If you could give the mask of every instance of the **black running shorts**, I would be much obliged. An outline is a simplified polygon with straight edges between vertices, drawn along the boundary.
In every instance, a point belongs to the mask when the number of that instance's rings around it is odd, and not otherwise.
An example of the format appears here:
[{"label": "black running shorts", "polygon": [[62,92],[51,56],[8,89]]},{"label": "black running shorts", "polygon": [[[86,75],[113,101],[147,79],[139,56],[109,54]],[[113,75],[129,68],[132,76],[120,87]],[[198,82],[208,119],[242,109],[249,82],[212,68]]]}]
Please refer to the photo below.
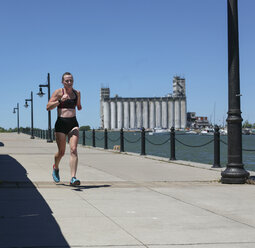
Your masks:
[{"label": "black running shorts", "polygon": [[75,116],[70,118],[58,117],[56,122],[55,125],[55,132],[59,132],[63,133],[67,135],[73,128],[78,127],[79,127],[79,125]]}]

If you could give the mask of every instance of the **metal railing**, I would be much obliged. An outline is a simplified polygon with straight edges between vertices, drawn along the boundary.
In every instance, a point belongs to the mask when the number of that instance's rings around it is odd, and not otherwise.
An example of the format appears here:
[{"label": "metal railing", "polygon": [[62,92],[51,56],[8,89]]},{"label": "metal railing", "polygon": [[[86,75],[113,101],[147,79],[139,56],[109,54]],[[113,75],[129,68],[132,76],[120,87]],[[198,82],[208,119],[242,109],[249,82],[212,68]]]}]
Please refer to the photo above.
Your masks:
[{"label": "metal railing", "polygon": [[[214,152],[213,150],[214,157],[213,168],[220,168],[220,143],[227,145],[229,144],[220,138],[220,135],[218,126],[215,126],[214,133],[211,139],[201,144],[188,144],[180,140],[177,136],[180,136],[184,134],[176,133],[174,128],[172,127],[170,132],[163,136],[166,138],[162,141],[158,142],[153,141],[146,135],[147,131],[143,128],[139,131],[133,132],[124,132],[123,129],[119,131],[110,132],[110,136],[107,129],[98,131],[94,130],[90,131],[84,131],[80,132],[80,138],[79,143],[83,145],[83,146],[90,145],[94,147],[100,146],[105,149],[109,149],[109,143],[119,146],[118,149],[121,152],[125,152],[125,145],[129,144],[136,145],[137,148],[136,153],[140,148],[140,155],[146,155],[147,150],[146,149],[147,145],[154,146],[165,146],[169,143],[169,160],[176,160],[176,141],[179,145],[191,148],[200,148],[208,145],[212,143],[214,144]],[[44,130],[34,129],[34,136],[43,139],[47,140],[50,136],[48,130]],[[249,152],[254,152],[255,150],[251,149],[246,149],[244,148],[241,150]],[[31,131],[27,129],[22,132],[31,135]],[[51,136],[55,141],[55,134],[53,129]],[[134,133],[137,137],[132,137],[127,134]]]},{"label": "metal railing", "polygon": [[[220,167],[220,154],[219,129],[215,129],[214,137],[207,142],[203,144],[195,145],[187,144],[179,140],[176,136],[175,129],[171,127],[171,132],[168,133],[171,135],[164,140],[160,142],[155,142],[145,136],[146,132],[143,127],[140,132],[136,132],[140,137],[133,139],[127,138],[125,134],[131,132],[125,132],[121,129],[117,138],[116,136],[118,132],[113,132],[116,134],[114,138],[110,137],[107,129],[97,132],[100,133],[100,137],[96,137],[96,133],[95,130],[89,131],[82,131],[82,140],[83,140],[82,144],[85,146],[88,139],[92,140],[92,146],[96,148],[96,141],[104,141],[104,149],[108,149],[108,143],[109,141],[116,144],[118,141],[119,147],[119,152],[125,152],[124,143],[134,144],[138,144],[140,141],[140,155],[146,155],[146,146],[149,144],[153,146],[161,146],[169,144],[169,149],[170,153],[169,160],[176,160],[175,149],[175,141],[182,145],[193,148],[197,148],[201,147],[206,146],[214,142],[214,162],[213,167]],[[88,132],[90,134],[88,137]]]}]

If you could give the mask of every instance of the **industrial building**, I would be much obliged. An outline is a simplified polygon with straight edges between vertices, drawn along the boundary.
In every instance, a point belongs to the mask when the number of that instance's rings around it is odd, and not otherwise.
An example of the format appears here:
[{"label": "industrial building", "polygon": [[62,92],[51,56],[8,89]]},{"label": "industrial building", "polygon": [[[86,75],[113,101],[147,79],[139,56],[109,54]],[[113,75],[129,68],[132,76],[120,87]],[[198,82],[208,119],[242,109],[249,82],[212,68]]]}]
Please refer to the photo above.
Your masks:
[{"label": "industrial building", "polygon": [[196,113],[194,112],[188,112],[187,115],[187,128],[198,129],[208,128],[212,127],[212,125],[209,121],[207,116],[196,116]]},{"label": "industrial building", "polygon": [[186,128],[187,118],[186,96],[185,89],[185,79],[178,76],[173,77],[173,94],[169,94],[164,97],[120,97],[117,95],[114,97],[110,97],[110,88],[101,88],[100,103],[101,127],[113,130],[116,129],[139,129],[143,127],[146,129],[152,129],[156,128],[163,129],[170,129],[171,127],[175,127],[175,129],[182,129]]}]

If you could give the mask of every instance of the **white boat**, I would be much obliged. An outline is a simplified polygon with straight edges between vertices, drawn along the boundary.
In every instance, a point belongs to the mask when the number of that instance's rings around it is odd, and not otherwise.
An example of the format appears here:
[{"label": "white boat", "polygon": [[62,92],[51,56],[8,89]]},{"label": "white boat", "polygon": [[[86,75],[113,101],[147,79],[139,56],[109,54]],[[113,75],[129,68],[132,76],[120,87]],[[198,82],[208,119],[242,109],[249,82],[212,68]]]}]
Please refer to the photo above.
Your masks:
[{"label": "white boat", "polygon": [[227,135],[228,133],[226,128],[222,129],[219,130],[221,136],[222,135]]},{"label": "white boat", "polygon": [[207,128],[209,129],[201,130],[199,134],[202,135],[214,135],[214,131],[215,130],[211,129]]},{"label": "white boat", "polygon": [[197,135],[199,133],[193,130],[191,130],[189,131],[184,132],[187,134]]},{"label": "white boat", "polygon": [[154,127],[153,131],[152,131],[147,134],[152,135],[158,135],[163,134],[170,133],[170,130],[167,129],[155,128]]}]

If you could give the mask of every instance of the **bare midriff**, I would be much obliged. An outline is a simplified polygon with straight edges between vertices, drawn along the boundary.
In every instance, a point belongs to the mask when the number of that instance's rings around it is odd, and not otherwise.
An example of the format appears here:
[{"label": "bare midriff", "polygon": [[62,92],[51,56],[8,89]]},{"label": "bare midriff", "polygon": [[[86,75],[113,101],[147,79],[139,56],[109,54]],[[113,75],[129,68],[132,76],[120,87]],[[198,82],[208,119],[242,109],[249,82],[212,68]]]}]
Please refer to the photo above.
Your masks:
[{"label": "bare midriff", "polygon": [[75,109],[65,108],[58,108],[58,116],[60,117],[67,118],[71,118],[76,116],[76,111]]}]

